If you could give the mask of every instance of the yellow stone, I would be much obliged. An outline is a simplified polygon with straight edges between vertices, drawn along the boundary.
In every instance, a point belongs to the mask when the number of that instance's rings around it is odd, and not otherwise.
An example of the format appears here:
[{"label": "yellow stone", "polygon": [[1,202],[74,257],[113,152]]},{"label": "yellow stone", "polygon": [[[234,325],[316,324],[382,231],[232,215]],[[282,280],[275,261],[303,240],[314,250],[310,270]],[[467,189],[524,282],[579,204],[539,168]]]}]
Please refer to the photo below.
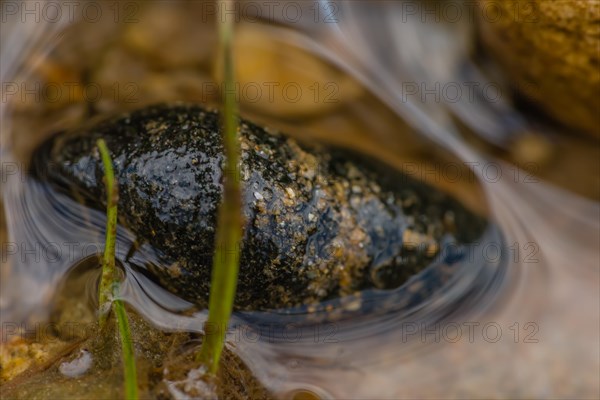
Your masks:
[{"label": "yellow stone", "polygon": [[600,107],[599,29],[600,17],[600,3],[596,1],[580,0],[484,0],[479,2],[482,38],[486,49],[497,61],[506,73],[512,85],[518,89],[526,88],[524,94],[548,113],[551,117],[576,130],[600,137],[600,120],[598,114]]},{"label": "yellow stone", "polygon": [[[282,41],[271,35],[267,27],[248,23],[239,25],[236,31],[234,46],[235,67],[236,79],[239,83],[237,89],[241,104],[255,110],[275,116],[294,117],[303,117],[330,112],[345,102],[356,99],[362,92],[362,87],[350,77],[307,52]],[[222,69],[218,63],[215,67],[216,82],[221,82]],[[222,83],[219,89],[223,90]]]}]

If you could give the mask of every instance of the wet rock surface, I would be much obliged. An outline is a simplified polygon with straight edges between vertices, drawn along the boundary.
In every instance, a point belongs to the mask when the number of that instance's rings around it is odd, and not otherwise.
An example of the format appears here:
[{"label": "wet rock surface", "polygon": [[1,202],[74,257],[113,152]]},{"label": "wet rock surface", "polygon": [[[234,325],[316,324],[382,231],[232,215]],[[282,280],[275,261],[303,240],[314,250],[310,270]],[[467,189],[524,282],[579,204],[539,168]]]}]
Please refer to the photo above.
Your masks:
[{"label": "wet rock surface", "polygon": [[[237,309],[268,309],[302,305],[351,294],[366,288],[395,288],[429,265],[439,253],[442,243],[474,241],[481,233],[486,222],[469,212],[443,193],[371,160],[365,160],[342,150],[306,147],[280,134],[242,120],[240,126],[241,165],[239,171],[228,171],[228,177],[242,180],[245,222],[236,305]],[[148,265],[148,272],[170,291],[200,306],[207,305],[218,206],[221,200],[224,158],[218,114],[194,104],[164,104],[149,107],[75,131],[58,135],[38,149],[33,158],[38,177],[70,193],[74,189],[95,207],[103,209],[105,200],[102,165],[96,146],[96,139],[104,138],[112,154],[120,194],[119,203],[120,223],[135,233],[140,243],[148,243],[161,252],[162,266]]]}]

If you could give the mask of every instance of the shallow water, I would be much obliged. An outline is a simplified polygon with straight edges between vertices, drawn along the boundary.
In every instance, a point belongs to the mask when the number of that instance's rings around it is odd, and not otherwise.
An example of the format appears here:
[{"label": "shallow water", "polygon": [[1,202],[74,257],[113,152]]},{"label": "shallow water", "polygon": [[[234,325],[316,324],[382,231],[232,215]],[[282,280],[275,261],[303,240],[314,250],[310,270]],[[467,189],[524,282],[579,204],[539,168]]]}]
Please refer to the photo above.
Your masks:
[{"label": "shallow water", "polygon": [[[339,23],[316,24],[310,19],[265,27],[278,40],[293,43],[336,65],[359,81],[370,94],[339,119],[363,127],[355,134],[330,129],[325,120],[296,125],[288,119],[244,110],[271,125],[289,129],[293,135],[306,135],[367,151],[448,191],[494,221],[479,242],[459,255],[442,257],[423,274],[433,274],[452,258],[452,278],[426,298],[417,298],[415,284],[429,281],[424,275],[394,291],[365,293],[357,310],[352,301],[332,304],[337,313],[325,308],[307,317],[304,310],[234,314],[227,346],[240,357],[259,380],[276,395],[291,398],[297,391],[308,390],[324,398],[369,398],[560,397],[593,398],[599,395],[600,276],[599,272],[600,204],[536,177],[474,146],[461,129],[502,147],[508,138],[528,129],[529,120],[507,102],[490,104],[482,96],[473,101],[422,101],[417,97],[406,97],[406,82],[462,82],[475,76],[483,80],[487,76],[469,61],[469,38],[474,28],[469,22],[450,24],[407,17],[397,4],[384,2],[366,14],[363,2],[347,2],[339,10]],[[23,156],[50,131],[32,137],[19,117],[19,104],[2,103],[2,191],[8,237],[3,240],[1,322],[45,320],[54,289],[72,265],[103,248],[104,213],[88,209],[28,178]],[[161,289],[143,273],[145,262],[161,262],[151,248],[144,246],[124,265],[127,276],[120,295],[144,317],[160,329],[201,332],[206,312],[190,311],[192,305]],[[119,228],[117,257],[124,260],[134,240],[131,233]],[[462,180],[450,179],[449,169],[458,165],[471,173]],[[42,42],[30,52],[48,52],[52,43]],[[423,159],[439,161],[428,175]],[[86,117],[62,120],[63,129]],[[23,65],[1,72],[25,74]],[[67,32],[58,46],[76,38]],[[19,145],[28,134],[32,144]],[[97,103],[92,114],[104,113]],[[34,104],[34,108],[48,109],[48,104]],[[46,117],[42,111],[37,115],[42,122]],[[375,44],[388,40],[383,48]]]}]

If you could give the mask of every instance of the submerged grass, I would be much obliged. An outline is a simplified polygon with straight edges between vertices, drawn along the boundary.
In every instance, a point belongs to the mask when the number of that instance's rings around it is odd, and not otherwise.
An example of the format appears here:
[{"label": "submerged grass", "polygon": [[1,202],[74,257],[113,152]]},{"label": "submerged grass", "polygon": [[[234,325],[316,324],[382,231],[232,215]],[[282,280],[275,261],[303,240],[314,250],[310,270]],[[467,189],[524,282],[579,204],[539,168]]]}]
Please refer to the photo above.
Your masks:
[{"label": "submerged grass", "polygon": [[[122,301],[118,299],[113,302],[113,309],[116,315],[120,337],[124,367],[125,387],[125,399],[138,399],[137,371],[130,329],[124,305]],[[118,283],[115,287],[115,293],[118,289]]]},{"label": "submerged grass", "polygon": [[[219,35],[221,55],[223,59],[224,77],[223,137],[226,159],[223,201],[219,208],[216,238],[216,247],[212,265],[211,284],[209,303],[209,315],[204,327],[205,336],[200,350],[196,358],[206,366],[209,374],[216,374],[224,344],[227,327],[231,314],[236,290],[239,265],[240,244],[242,235],[241,192],[240,184],[237,173],[239,165],[239,147],[237,133],[237,111],[235,91],[234,69],[232,51],[233,29],[233,17],[224,14],[220,15]],[[233,6],[232,1],[224,0],[218,10],[227,10]]]},{"label": "submerged grass", "polygon": [[[105,325],[112,298],[116,296],[119,286],[115,263],[115,247],[117,227],[117,215],[118,189],[115,181],[111,158],[108,149],[104,140],[100,139],[97,143],[105,170],[105,181],[107,196],[107,220],[105,246],[102,263],[101,281],[99,288],[99,322],[101,330]],[[119,332],[124,366],[125,386],[125,399],[138,399],[137,372],[129,324],[124,305],[121,300],[116,299],[111,303],[116,316]]]}]

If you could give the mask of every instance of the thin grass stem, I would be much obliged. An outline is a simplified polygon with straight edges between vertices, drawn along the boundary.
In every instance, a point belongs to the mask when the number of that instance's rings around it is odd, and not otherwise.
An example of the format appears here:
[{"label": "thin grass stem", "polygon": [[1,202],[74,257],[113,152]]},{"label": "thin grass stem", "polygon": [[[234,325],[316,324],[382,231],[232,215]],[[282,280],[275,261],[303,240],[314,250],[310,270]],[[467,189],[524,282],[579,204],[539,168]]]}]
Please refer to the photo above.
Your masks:
[{"label": "thin grass stem", "polygon": [[[117,298],[113,303],[113,309],[116,315],[120,338],[124,368],[125,388],[125,399],[130,400],[138,400],[138,395],[137,374],[135,356],[133,348],[130,329],[128,320],[123,302]],[[118,289],[118,284],[114,286]]]},{"label": "thin grass stem", "polygon": [[106,322],[111,303],[116,316],[120,339],[124,367],[125,387],[125,399],[138,400],[138,391],[136,365],[129,324],[124,305],[122,301],[118,299],[113,300],[117,294],[119,285],[117,279],[115,260],[115,248],[117,228],[117,215],[118,189],[115,182],[112,161],[104,139],[98,139],[97,145],[101,155],[105,173],[105,181],[107,196],[107,215],[105,247],[102,262],[101,282],[99,288],[99,323],[102,330]]},{"label": "thin grass stem", "polygon": [[102,261],[101,278],[99,288],[99,324],[101,329],[105,326],[107,317],[110,310],[110,304],[112,296],[112,286],[117,278],[115,263],[115,249],[117,225],[117,215],[118,189],[115,181],[112,161],[108,149],[104,140],[100,138],[97,142],[104,168],[104,175],[107,197],[107,216],[105,242],[104,252]]},{"label": "thin grass stem", "polygon": [[[213,259],[209,305],[209,315],[204,327],[205,334],[203,342],[197,358],[207,367],[209,373],[213,375],[217,373],[220,357],[223,349],[228,323],[231,315],[236,289],[238,276],[240,245],[242,232],[241,195],[240,183],[237,177],[239,162],[239,147],[237,133],[237,110],[235,90],[234,67],[232,52],[233,28],[233,18],[229,15],[220,15],[219,37],[225,84],[223,114],[223,139],[226,157],[226,165],[224,171],[224,193],[222,202],[219,208],[216,238],[216,247]],[[231,9],[232,1],[225,0],[219,10]]]}]

